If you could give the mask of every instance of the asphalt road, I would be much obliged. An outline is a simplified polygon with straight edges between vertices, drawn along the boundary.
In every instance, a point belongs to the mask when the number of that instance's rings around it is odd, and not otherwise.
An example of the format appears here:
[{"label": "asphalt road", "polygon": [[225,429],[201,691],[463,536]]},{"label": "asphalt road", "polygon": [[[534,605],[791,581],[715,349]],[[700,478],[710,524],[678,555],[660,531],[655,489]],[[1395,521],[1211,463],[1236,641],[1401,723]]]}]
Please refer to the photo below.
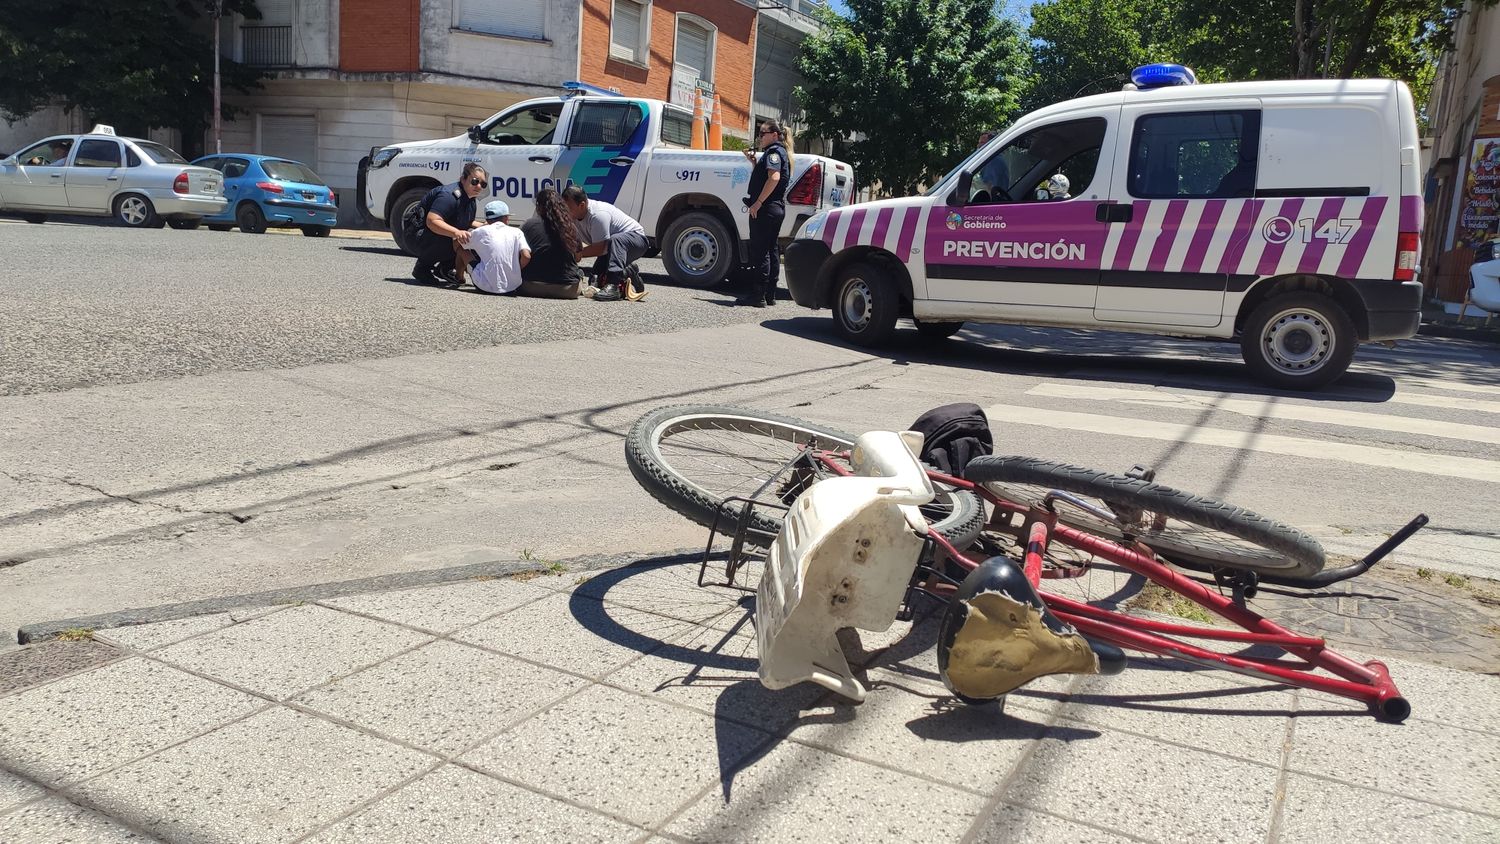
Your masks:
[{"label": "asphalt road", "polygon": [[651,295],[641,303],[562,302],[483,295],[470,286],[459,289],[421,285],[410,278],[411,262],[387,239],[306,238],[296,234],[158,230],[138,231],[106,224],[30,224],[0,218],[0,252],[11,271],[0,280],[0,396],[235,370],[258,370],[500,345],[648,333],[742,323],[764,318],[766,311],[729,307],[731,295],[672,287],[659,260],[641,262]]}]

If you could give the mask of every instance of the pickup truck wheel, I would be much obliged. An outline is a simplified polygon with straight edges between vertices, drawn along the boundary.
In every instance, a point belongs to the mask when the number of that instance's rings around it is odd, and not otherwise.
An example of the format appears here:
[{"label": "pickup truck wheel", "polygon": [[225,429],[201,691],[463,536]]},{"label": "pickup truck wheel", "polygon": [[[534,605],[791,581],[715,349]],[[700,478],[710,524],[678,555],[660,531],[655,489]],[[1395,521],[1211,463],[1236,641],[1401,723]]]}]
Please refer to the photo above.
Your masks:
[{"label": "pickup truck wheel", "polygon": [[899,295],[894,284],[883,271],[868,263],[856,263],[845,268],[839,277],[833,309],[833,315],[837,331],[844,338],[860,346],[877,347],[884,345],[892,338],[899,315]]},{"label": "pickup truck wheel", "polygon": [[424,199],[430,188],[412,188],[400,194],[392,206],[388,222],[392,236],[397,246],[408,255],[414,257],[419,253],[414,244],[408,242],[402,228],[402,221],[408,209],[413,205],[420,202]]},{"label": "pickup truck wheel", "polygon": [[1254,375],[1266,384],[1287,389],[1314,389],[1326,385],[1344,373],[1350,364],[1358,342],[1353,321],[1336,302],[1325,296],[1306,292],[1276,296],[1262,303],[1248,318],[1241,337],[1242,356]]},{"label": "pickup truck wheel", "polygon": [[707,212],[695,211],[680,216],[667,228],[662,249],[662,256],[667,272],[674,281],[683,286],[699,289],[713,287],[727,278],[735,262],[736,246],[727,227],[719,218]]}]

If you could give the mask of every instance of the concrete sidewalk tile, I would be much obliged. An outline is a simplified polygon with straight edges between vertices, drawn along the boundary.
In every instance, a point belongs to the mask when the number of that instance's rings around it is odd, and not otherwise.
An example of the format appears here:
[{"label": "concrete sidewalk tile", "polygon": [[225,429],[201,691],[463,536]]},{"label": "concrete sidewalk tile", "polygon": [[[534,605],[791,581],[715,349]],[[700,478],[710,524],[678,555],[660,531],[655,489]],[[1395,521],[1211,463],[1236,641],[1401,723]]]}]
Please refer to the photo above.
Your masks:
[{"label": "concrete sidewalk tile", "polygon": [[308,840],[312,844],[379,842],[386,844],[488,844],[504,840],[588,842],[626,842],[642,837],[642,830],[457,766],[448,765],[415,781],[364,810]]},{"label": "concrete sidewalk tile", "polygon": [[665,832],[695,841],[792,842],[947,841],[958,841],[984,806],[985,798],[796,743],[780,743],[768,753],[732,773],[721,786],[711,791],[666,827]]},{"label": "concrete sidewalk tile", "polygon": [[758,675],[758,651],[753,632],[742,628],[736,633],[709,628],[699,628],[605,677],[605,681],[662,700],[688,706],[710,715],[733,719],[773,731],[795,719],[827,692],[813,683],[802,683],[780,690],[769,689],[760,683]]},{"label": "concrete sidewalk tile", "polygon": [[[1380,657],[1401,693],[1412,706],[1411,718],[1434,721],[1500,735],[1500,723],[1496,719],[1496,701],[1500,699],[1500,676],[1463,671],[1419,662]],[[1318,708],[1330,703],[1352,708],[1368,709],[1363,702],[1323,692],[1304,690],[1302,694],[1302,708],[1307,709]],[[1344,653],[1357,662],[1363,663],[1374,657]]]},{"label": "concrete sidewalk tile", "polygon": [[309,605],[289,609],[169,646],[153,653],[156,657],[281,700],[431,639],[425,634],[321,607]]},{"label": "concrete sidewalk tile", "polygon": [[77,786],[78,793],[93,804],[173,842],[280,842],[301,836],[434,764],[433,757],[383,741],[348,728],[279,706]]},{"label": "concrete sidewalk tile", "polygon": [[95,632],[94,638],[140,651],[148,651],[229,626],[236,622],[229,612],[224,612],[167,621],[121,627]]},{"label": "concrete sidewalk tile", "polygon": [[107,816],[55,796],[32,804],[14,813],[0,816],[0,840],[9,844],[65,844],[69,842],[86,842],[90,844],[147,844],[158,840],[132,830]]},{"label": "concrete sidewalk tile", "polygon": [[593,677],[604,675],[647,652],[661,646],[663,638],[675,638],[694,625],[617,606],[607,606],[595,599],[577,595],[559,594],[483,622],[453,635],[455,639],[480,645],[547,665]]},{"label": "concrete sidewalk tile", "polygon": [[320,603],[439,633],[448,633],[550,594],[551,590],[506,578],[468,581],[324,600]]},{"label": "concrete sidewalk tile", "polygon": [[1225,672],[1174,670],[1170,665],[1134,660],[1121,675],[1085,677],[1060,715],[1105,728],[1118,728],[1222,753],[1231,747],[1234,755],[1271,765],[1280,765],[1287,723],[1295,708],[1295,697],[1283,687],[1267,685],[1248,686],[1228,680]]},{"label": "concrete sidewalk tile", "polygon": [[697,582],[699,567],[697,563],[675,563],[670,565],[652,564],[638,564],[598,574],[576,589],[574,594],[592,597],[616,604],[690,622],[706,622],[732,612],[749,593],[723,587],[698,587]]},{"label": "concrete sidewalk tile", "polygon": [[312,690],[294,699],[300,704],[441,754],[454,754],[546,703],[574,690],[588,681],[454,642],[437,641],[321,688]]},{"label": "concrete sidewalk tile", "polygon": [[8,767],[44,784],[54,785],[86,777],[218,726],[267,704],[260,699],[138,656],[9,697],[0,707],[0,757]]},{"label": "concrete sidewalk tile", "polygon": [[686,796],[715,781],[768,737],[767,733],[662,704],[620,691],[596,685],[463,755],[462,761],[640,824],[657,823],[682,803]]},{"label": "concrete sidewalk tile", "polygon": [[1261,841],[1267,837],[1278,776],[1276,769],[1120,733],[1087,733],[1076,725],[1062,724],[1049,730],[1017,779],[1001,798],[1008,802],[1068,817],[1093,825],[1160,841],[1216,841],[1231,829],[1236,840]]},{"label": "concrete sidewalk tile", "polygon": [[1479,815],[1311,777],[1291,774],[1287,779],[1279,841],[1288,844],[1303,842],[1313,844],[1350,839],[1352,830],[1361,842],[1403,844],[1414,841],[1439,840],[1446,842],[1494,842],[1500,839],[1500,820],[1492,816]]},{"label": "concrete sidewalk tile", "polygon": [[24,778],[0,769],[0,814],[47,793],[46,789]]},{"label": "concrete sidewalk tile", "polygon": [[970,840],[985,842],[1006,841],[1065,842],[1072,844],[1128,844],[1135,839],[1041,812],[1001,803],[980,823]]},{"label": "concrete sidewalk tile", "polygon": [[18,647],[5,653],[0,659],[0,698],[12,693],[124,658],[129,654],[112,645],[94,640],[69,641],[56,639]]},{"label": "concrete sidewalk tile", "polygon": [[1435,799],[1492,814],[1500,814],[1500,792],[1495,786],[1500,779],[1500,737],[1447,725],[1413,719],[1399,725],[1378,722],[1373,716],[1354,710],[1334,710],[1331,714],[1299,715],[1296,719],[1293,743],[1286,765],[1290,770],[1315,774],[1420,799]]},{"label": "concrete sidewalk tile", "polygon": [[835,698],[803,716],[793,725],[788,738],[835,752],[856,756],[907,772],[919,774],[968,789],[990,792],[1003,780],[1045,730],[1044,715],[1019,708],[973,707],[944,696],[923,697],[891,685],[872,687],[863,703],[857,705]]}]

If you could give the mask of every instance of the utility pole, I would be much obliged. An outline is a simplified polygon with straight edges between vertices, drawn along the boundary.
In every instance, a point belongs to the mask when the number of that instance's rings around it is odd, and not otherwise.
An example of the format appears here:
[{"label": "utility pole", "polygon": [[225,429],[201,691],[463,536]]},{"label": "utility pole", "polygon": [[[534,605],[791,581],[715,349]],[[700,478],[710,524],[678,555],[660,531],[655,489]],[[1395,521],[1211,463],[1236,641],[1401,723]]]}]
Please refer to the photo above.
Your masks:
[{"label": "utility pole", "polygon": [[212,130],[214,139],[214,151],[217,155],[222,152],[221,139],[220,64],[220,49],[222,4],[223,0],[211,0],[211,4],[213,27],[213,57],[214,61],[213,82]]}]

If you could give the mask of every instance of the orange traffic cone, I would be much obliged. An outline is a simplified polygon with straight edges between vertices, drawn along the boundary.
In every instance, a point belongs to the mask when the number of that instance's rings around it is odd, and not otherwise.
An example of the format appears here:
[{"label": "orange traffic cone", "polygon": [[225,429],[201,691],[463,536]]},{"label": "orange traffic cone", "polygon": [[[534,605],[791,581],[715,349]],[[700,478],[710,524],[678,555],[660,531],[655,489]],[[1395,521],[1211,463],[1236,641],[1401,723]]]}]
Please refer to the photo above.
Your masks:
[{"label": "orange traffic cone", "polygon": [[692,135],[690,149],[705,149],[704,138],[705,123],[702,91],[695,91],[695,105],[691,128]]},{"label": "orange traffic cone", "polygon": [[707,148],[713,150],[722,150],[722,114],[720,97],[716,92],[713,97],[711,120],[708,131]]}]

